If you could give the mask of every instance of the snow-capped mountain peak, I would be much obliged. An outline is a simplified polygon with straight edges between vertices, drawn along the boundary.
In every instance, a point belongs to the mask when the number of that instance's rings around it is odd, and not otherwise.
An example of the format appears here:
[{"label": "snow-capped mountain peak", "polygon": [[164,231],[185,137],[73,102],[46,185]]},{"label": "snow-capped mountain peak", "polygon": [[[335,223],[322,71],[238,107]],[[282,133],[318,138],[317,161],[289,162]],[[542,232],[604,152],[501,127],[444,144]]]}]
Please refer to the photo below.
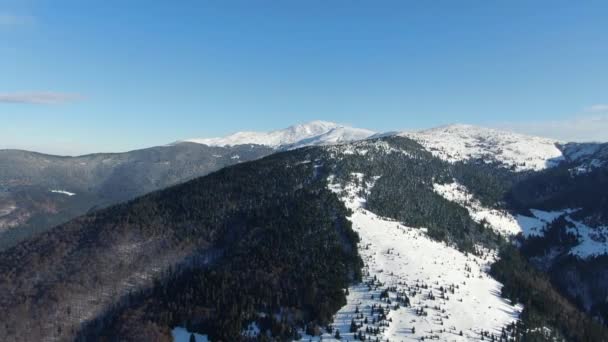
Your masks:
[{"label": "snow-capped mountain peak", "polygon": [[531,170],[540,170],[555,165],[563,160],[563,155],[557,145],[557,141],[551,139],[526,135],[494,129],[462,124],[453,124],[415,132],[403,132],[398,134],[417,141],[436,156],[450,162],[472,159],[481,159],[487,162],[497,162],[518,171]]},{"label": "snow-capped mountain peak", "polygon": [[290,149],[310,145],[319,145],[340,143],[364,139],[376,133],[369,130],[350,127],[331,122],[323,121],[318,121],[320,120],[291,126],[285,129],[276,130],[268,132],[256,132],[252,131],[238,132],[224,137],[214,138],[188,139],[179,142],[190,142],[214,146],[230,146],[250,144],[263,145],[278,149]]}]

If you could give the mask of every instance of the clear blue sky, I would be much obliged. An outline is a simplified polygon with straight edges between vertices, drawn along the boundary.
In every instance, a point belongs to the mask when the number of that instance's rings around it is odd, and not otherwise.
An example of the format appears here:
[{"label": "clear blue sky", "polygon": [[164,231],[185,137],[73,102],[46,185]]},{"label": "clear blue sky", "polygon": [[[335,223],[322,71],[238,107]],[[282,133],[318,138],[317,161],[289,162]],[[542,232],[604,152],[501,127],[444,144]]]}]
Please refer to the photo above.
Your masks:
[{"label": "clear blue sky", "polygon": [[117,151],[167,143],[178,139],[221,135],[238,130],[268,130],[316,119],[335,121],[376,130],[415,129],[456,122],[544,131],[546,127],[567,127],[590,116],[606,124],[608,93],[608,1],[312,1],[236,1],[0,0],[0,147],[26,148],[58,153]]}]

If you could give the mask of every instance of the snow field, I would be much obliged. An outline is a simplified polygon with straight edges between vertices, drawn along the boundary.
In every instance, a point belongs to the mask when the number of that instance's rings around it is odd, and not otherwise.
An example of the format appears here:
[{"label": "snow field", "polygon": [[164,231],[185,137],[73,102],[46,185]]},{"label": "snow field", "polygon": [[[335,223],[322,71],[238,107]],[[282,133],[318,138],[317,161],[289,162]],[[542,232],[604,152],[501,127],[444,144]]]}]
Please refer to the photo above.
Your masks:
[{"label": "snow field", "polygon": [[[363,282],[350,287],[346,305],[335,315],[333,328],[339,329],[341,341],[352,341],[361,333],[372,340],[408,341],[432,338],[444,341],[460,341],[479,340],[483,331],[499,336],[503,327],[518,319],[522,306],[514,306],[500,296],[501,285],[487,274],[490,265],[495,259],[494,253],[486,250],[483,257],[466,255],[443,243],[432,240],[425,235],[424,230],[404,226],[394,221],[382,218],[365,209],[365,199],[358,196],[364,189],[350,184],[343,189],[329,177],[329,185],[331,190],[339,193],[348,207],[354,211],[350,219],[361,238],[359,250],[365,264]],[[336,341],[333,333],[325,332],[321,337],[303,336],[302,341]],[[357,332],[350,332],[353,321],[357,328]],[[361,181],[363,174],[352,174]],[[367,189],[374,185],[367,183]]]}]

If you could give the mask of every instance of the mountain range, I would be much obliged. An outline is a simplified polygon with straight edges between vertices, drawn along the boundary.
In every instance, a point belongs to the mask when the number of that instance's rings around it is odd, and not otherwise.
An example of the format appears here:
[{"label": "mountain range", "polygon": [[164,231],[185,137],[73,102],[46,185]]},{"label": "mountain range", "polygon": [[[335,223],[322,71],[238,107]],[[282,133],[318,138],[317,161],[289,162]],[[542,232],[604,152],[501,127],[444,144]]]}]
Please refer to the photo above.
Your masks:
[{"label": "mountain range", "polygon": [[0,337],[7,341],[32,340],[103,340],[114,341],[169,340],[177,336],[207,337],[214,341],[263,340],[423,340],[544,340],[607,341],[608,293],[608,143],[568,143],[468,125],[450,125],[417,132],[376,133],[320,120],[271,132],[240,132],[221,138],[188,139],[163,146],[123,153],[64,157],[12,150],[0,151],[0,280]]}]

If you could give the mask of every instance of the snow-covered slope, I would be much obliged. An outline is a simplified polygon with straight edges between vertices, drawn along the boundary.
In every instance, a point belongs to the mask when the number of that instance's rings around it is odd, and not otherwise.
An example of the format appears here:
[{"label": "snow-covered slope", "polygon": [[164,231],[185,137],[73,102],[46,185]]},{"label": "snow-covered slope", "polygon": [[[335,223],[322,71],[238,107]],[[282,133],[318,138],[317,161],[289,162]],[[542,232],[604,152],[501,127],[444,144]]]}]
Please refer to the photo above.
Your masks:
[{"label": "snow-covered slope", "polygon": [[340,125],[336,123],[323,121],[313,121],[304,124],[296,125],[284,129],[267,132],[238,132],[225,137],[215,138],[189,139],[180,142],[191,142],[213,146],[230,146],[250,144],[262,145],[280,149],[289,149],[312,145],[320,145],[331,144],[354,141],[364,139],[376,133],[369,130],[356,128]]},{"label": "snow-covered slope", "polygon": [[[384,135],[396,134],[416,140],[436,156],[451,162],[469,159],[482,159],[488,162],[499,162],[518,171],[529,170],[540,170],[557,164],[564,159],[556,141],[551,139],[530,136],[492,129],[460,124],[456,124],[415,132],[388,133]],[[278,149],[291,149],[309,145],[325,145],[355,141],[373,137],[383,136],[370,130],[350,127],[324,121],[314,121],[269,132],[256,132],[248,131],[235,133],[224,137],[214,138],[188,139],[179,142],[191,142],[213,146],[230,146],[250,144],[263,145]]]},{"label": "snow-covered slope", "polygon": [[[350,218],[354,229],[361,235],[360,252],[364,261],[364,282],[350,287],[346,305],[334,317],[333,332],[322,335],[322,341],[335,341],[335,329],[339,329],[341,340],[355,341],[355,334],[363,333],[367,340],[416,341],[432,339],[444,341],[460,341],[481,340],[482,333],[488,341],[489,335],[500,336],[502,328],[515,321],[521,311],[521,306],[515,306],[500,297],[501,284],[490,277],[486,272],[496,256],[488,250],[484,257],[466,255],[451,247],[428,238],[422,229],[407,227],[397,222],[380,217],[365,209],[365,199],[360,196],[366,189],[362,174],[353,174],[353,181],[343,189],[329,178],[331,189],[340,194],[346,205],[354,211]],[[303,340],[319,341],[320,337],[304,336]],[[357,326],[358,332],[350,332],[352,323]],[[367,184],[368,189],[374,184]]]},{"label": "snow-covered slope", "polygon": [[498,162],[519,171],[528,170],[539,170],[558,164],[563,158],[562,153],[557,146],[557,142],[551,139],[530,136],[492,129],[460,124],[456,124],[415,132],[403,132],[398,134],[417,141],[436,156],[450,162],[472,159],[482,159],[488,162]]},{"label": "snow-covered slope", "polygon": [[573,170],[577,174],[588,172],[595,168],[604,167],[608,166],[608,143],[568,143],[561,146],[565,159],[574,166]]},{"label": "snow-covered slope", "polygon": [[457,182],[445,184],[434,184],[434,190],[443,197],[460,205],[469,211],[470,216],[477,222],[485,222],[493,229],[504,236],[516,235],[521,232],[524,238],[544,235],[549,224],[560,217],[564,217],[571,225],[566,231],[576,238],[577,244],[565,252],[583,259],[605,254],[608,254],[608,226],[602,226],[593,228],[580,221],[573,219],[570,214],[576,213],[577,209],[568,208],[563,210],[547,211],[536,209],[529,209],[533,216],[514,215],[505,210],[493,209],[483,207],[465,187]]},{"label": "snow-covered slope", "polygon": [[532,216],[527,216],[519,214],[515,216],[508,211],[503,209],[495,209],[484,207],[468,190],[465,186],[455,181],[453,183],[441,184],[433,184],[435,192],[450,201],[457,203],[469,211],[469,215],[477,222],[484,222],[491,228],[497,232],[505,236],[516,235],[521,232],[524,237],[535,236],[542,235],[546,226],[554,220],[563,215],[572,212],[572,210],[550,211],[544,211],[536,209],[531,209]]}]

